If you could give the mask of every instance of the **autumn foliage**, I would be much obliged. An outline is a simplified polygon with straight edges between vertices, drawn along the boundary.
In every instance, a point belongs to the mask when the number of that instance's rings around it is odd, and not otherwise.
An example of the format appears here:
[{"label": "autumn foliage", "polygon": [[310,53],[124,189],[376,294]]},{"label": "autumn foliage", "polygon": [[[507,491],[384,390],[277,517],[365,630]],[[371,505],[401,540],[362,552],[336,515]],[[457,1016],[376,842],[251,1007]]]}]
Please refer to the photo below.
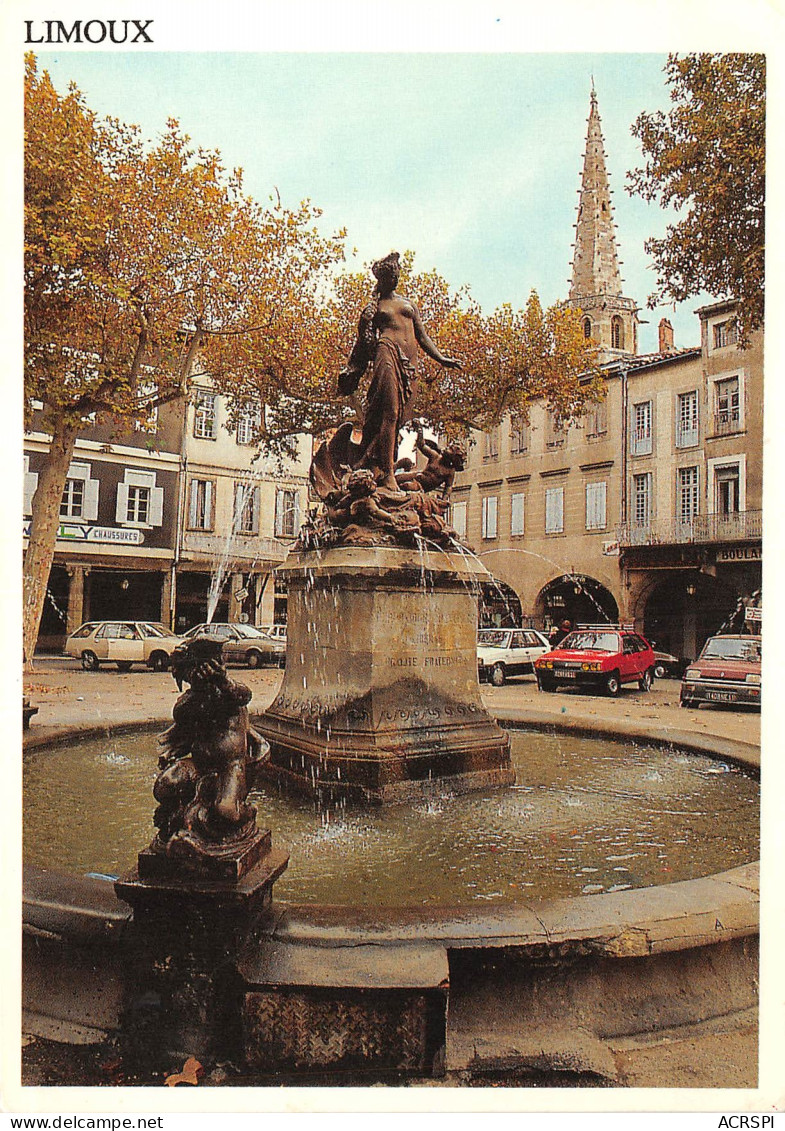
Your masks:
[{"label": "autumn foliage", "polygon": [[628,191],[680,211],[678,221],[668,226],[664,238],[649,240],[645,246],[654,259],[659,288],[649,301],[652,306],[666,299],[681,302],[705,290],[717,298],[729,297],[739,299],[739,320],[743,340],[764,321],[765,190],[765,57],[757,53],[714,54],[670,55],[665,70],[673,107],[667,115],[661,112],[640,114],[632,129],[640,140],[646,163],[628,175]]},{"label": "autumn foliage", "polygon": [[[112,119],[98,120],[74,85],[61,96],[31,54],[27,59],[25,123],[25,396],[28,423],[38,401],[43,405],[35,426],[51,434],[50,451],[33,499],[31,529],[25,560],[24,654],[32,656],[56,540],[62,495],[77,436],[96,419],[112,422],[118,435],[147,420],[154,406],[192,395],[194,378],[208,379],[238,410],[249,401],[261,404],[257,440],[263,450],[282,457],[292,451],[297,434],[322,435],[342,421],[362,413],[362,386],[352,403],[337,396],[336,379],[349,354],[360,314],[371,296],[373,280],[368,271],[343,271],[346,232],[321,233],[319,210],[309,200],[287,208],[274,193],[264,206],[246,194],[241,169],[225,169],[218,152],[198,148],[171,119],[156,142],[145,141],[137,128]],[[486,316],[466,289],[455,290],[436,272],[414,273],[412,253],[405,253],[400,291],[418,304],[429,334],[443,351],[461,359],[462,370],[442,370],[423,357],[424,377],[415,410],[429,426],[450,436],[492,426],[508,413],[525,417],[530,400],[543,397],[563,420],[579,415],[586,400],[600,396],[593,361],[575,314],[559,306],[543,312],[534,293],[523,311],[506,306]]]}]

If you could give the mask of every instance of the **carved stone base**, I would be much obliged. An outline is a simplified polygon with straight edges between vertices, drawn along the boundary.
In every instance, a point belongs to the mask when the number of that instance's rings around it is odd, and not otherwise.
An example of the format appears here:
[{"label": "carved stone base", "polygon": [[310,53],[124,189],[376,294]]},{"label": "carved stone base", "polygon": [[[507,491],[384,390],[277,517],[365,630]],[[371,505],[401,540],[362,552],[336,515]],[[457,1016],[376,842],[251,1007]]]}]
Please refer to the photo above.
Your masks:
[{"label": "carved stone base", "polygon": [[[134,913],[127,942],[129,963],[122,1038],[132,1061],[159,1063],[162,1055],[209,1057],[221,1049],[223,1055],[234,1057],[242,1055],[239,1022],[242,993],[237,974],[237,957],[271,903],[273,884],[288,866],[287,854],[269,849],[269,832],[262,835],[269,850],[237,882],[188,876],[171,868],[168,875],[142,878],[136,869],[114,883],[118,897],[132,906]],[[150,863],[150,857],[142,852],[139,859]]]},{"label": "carved stone base", "polygon": [[287,664],[281,691],[258,725],[271,747],[271,759],[261,768],[264,775],[328,803],[336,797],[374,803],[408,800],[439,788],[463,791],[511,784],[515,780],[509,757],[509,738],[487,714],[477,682],[477,593],[487,571],[459,553],[425,552],[383,547],[345,547],[291,555],[280,572],[287,582],[289,606]]},{"label": "carved stone base", "polygon": [[193,877],[235,883],[247,875],[271,850],[271,834],[269,830],[259,830],[254,826],[250,833],[234,840],[211,844],[205,842],[194,834],[183,831],[171,839],[166,849],[155,840],[149,847],[138,854],[138,875],[142,879]]}]

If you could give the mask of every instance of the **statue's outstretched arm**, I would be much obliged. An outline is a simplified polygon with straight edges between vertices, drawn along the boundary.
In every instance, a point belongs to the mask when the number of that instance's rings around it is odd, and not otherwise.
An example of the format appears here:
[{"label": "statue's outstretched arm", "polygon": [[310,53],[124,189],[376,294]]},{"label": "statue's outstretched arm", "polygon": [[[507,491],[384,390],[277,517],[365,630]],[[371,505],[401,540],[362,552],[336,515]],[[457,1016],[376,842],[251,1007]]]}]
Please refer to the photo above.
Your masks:
[{"label": "statue's outstretched arm", "polygon": [[430,338],[425,330],[422,320],[416,305],[412,303],[413,321],[416,340],[424,352],[445,368],[460,368],[462,364],[458,360],[445,356]]}]

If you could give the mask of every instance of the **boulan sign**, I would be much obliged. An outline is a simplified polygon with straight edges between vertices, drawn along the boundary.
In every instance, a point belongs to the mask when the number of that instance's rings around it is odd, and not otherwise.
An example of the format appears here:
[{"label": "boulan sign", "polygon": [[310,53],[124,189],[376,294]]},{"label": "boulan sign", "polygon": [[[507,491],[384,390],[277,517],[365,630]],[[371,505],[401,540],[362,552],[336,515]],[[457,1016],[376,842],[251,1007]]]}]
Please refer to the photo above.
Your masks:
[{"label": "boulan sign", "polygon": [[[57,536],[57,541],[84,541],[94,543],[109,543],[129,545],[141,545],[144,540],[143,531],[136,529],[116,528],[96,526],[76,523],[61,523],[58,529]],[[23,536],[29,538],[31,523],[26,521],[23,526]]]}]

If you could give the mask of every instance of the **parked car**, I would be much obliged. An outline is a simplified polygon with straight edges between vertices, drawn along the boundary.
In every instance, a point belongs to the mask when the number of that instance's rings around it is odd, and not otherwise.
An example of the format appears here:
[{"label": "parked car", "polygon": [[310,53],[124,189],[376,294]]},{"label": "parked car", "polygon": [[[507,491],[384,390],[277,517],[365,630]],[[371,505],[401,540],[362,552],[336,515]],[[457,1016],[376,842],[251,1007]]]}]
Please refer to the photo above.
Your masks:
[{"label": "parked car", "polygon": [[681,685],[680,706],[687,707],[704,702],[711,704],[724,703],[745,704],[760,709],[761,699],[761,635],[721,635],[710,638],[706,643],[698,659],[686,669]]},{"label": "parked car", "polygon": [[680,678],[686,662],[671,654],[657,650],[655,644],[652,642],[655,657],[654,672],[655,678],[659,679],[668,678]]},{"label": "parked car", "polygon": [[535,659],[548,651],[550,647],[546,638],[535,629],[480,629],[478,636],[477,656],[478,664],[478,676],[481,681],[488,680],[495,686],[502,686],[509,676],[533,672]]},{"label": "parked car", "polygon": [[182,637],[175,634],[158,622],[144,621],[91,621],[84,624],[65,640],[65,653],[81,660],[84,670],[97,670],[102,663],[115,663],[120,671],[128,671],[134,663],[145,664],[153,670],[162,671],[169,667],[171,653],[182,641]]},{"label": "parked car", "polygon": [[262,631],[263,631],[275,640],[279,640],[286,643],[287,639],[287,624],[274,624],[267,626],[260,626]]},{"label": "parked car", "polygon": [[650,691],[654,679],[655,657],[651,645],[631,628],[620,626],[582,626],[568,635],[559,646],[536,661],[535,668],[540,689],[547,692],[554,691],[560,684],[572,686],[581,685],[616,696],[624,683],[636,682],[642,691]]},{"label": "parked car", "polygon": [[195,626],[184,635],[185,642],[200,635],[223,641],[222,655],[225,662],[257,668],[266,664],[285,666],[286,642],[272,637],[265,629],[242,623],[210,622]]}]

